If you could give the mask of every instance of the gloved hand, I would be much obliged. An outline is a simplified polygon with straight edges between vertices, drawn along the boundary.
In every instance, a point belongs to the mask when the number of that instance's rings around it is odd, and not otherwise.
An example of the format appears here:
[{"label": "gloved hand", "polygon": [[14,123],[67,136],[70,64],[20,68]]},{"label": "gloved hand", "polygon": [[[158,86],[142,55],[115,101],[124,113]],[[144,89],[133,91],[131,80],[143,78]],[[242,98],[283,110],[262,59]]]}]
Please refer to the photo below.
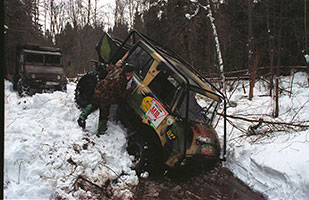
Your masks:
[{"label": "gloved hand", "polygon": [[86,121],[84,119],[80,118],[77,120],[79,126],[83,128],[84,129],[85,129],[86,123]]}]

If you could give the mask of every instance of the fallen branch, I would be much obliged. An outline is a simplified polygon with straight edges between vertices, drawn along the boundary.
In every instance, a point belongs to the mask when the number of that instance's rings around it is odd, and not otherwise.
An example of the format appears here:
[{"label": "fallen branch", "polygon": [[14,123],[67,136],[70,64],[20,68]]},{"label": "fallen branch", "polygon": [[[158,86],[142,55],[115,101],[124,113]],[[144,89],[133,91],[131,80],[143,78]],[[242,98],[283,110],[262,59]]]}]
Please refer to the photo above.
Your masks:
[{"label": "fallen branch", "polygon": [[292,118],[293,119],[291,120],[292,122],[297,115],[305,106],[309,101],[308,99],[298,110]]},{"label": "fallen branch", "polygon": [[[274,121],[268,121],[261,118],[259,119],[250,119],[238,116],[228,115],[225,116],[228,118],[230,118],[237,119],[250,122],[255,123],[257,122],[258,124],[261,120],[262,123],[278,125],[283,125],[294,126],[304,128],[309,128],[309,125],[305,125],[298,123],[297,124],[295,123],[282,122]],[[221,113],[217,113],[217,114],[222,116],[222,114]],[[300,122],[302,123],[307,122],[309,121],[303,121],[305,122]]]},{"label": "fallen branch", "polygon": [[202,198],[195,194],[187,190],[186,193],[191,195],[197,199],[202,200],[204,200]]}]

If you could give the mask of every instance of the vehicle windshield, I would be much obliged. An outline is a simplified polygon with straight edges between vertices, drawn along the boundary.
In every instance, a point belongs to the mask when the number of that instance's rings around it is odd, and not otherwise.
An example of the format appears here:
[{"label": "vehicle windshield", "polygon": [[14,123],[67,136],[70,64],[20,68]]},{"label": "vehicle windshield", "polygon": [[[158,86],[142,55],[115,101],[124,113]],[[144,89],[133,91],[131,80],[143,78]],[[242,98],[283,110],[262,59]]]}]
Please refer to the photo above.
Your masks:
[{"label": "vehicle windshield", "polygon": [[25,61],[26,63],[42,65],[55,65],[60,66],[62,61],[61,56],[57,55],[41,54],[27,53],[25,57]]},{"label": "vehicle windshield", "polygon": [[45,59],[45,64],[48,65],[60,65],[61,63],[61,56],[53,55],[44,55]]},{"label": "vehicle windshield", "polygon": [[[199,91],[190,90],[189,93],[189,104],[188,117],[190,121],[198,122],[203,124],[212,125],[214,119],[216,114],[216,112],[219,102],[208,96],[204,94],[197,92]],[[180,116],[184,118],[185,117],[186,101],[187,97],[184,97],[184,99],[180,107]]]}]

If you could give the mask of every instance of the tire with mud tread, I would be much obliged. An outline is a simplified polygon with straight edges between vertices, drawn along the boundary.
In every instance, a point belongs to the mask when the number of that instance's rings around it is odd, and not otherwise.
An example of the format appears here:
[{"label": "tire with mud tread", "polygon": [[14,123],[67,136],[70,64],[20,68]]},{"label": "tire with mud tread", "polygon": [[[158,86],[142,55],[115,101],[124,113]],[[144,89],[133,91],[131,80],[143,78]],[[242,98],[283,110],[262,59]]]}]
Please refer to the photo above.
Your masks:
[{"label": "tire with mud tread", "polygon": [[137,175],[141,175],[144,172],[149,172],[150,176],[159,176],[163,174],[164,170],[164,166],[161,145],[155,135],[150,135],[155,133],[151,132],[150,133],[148,128],[144,128],[139,132],[133,135],[129,136],[127,150],[129,154],[134,156],[133,165],[132,169],[136,170]]},{"label": "tire with mud tread", "polygon": [[94,72],[89,72],[82,76],[78,82],[75,91],[75,103],[76,103],[78,108],[84,108],[89,104],[91,103],[94,91],[94,89],[99,80],[98,74]]},{"label": "tire with mud tread", "polygon": [[57,91],[66,92],[67,90],[67,85],[65,84],[63,84],[58,87],[60,88],[56,88],[59,90]]},{"label": "tire with mud tread", "polygon": [[217,166],[221,164],[220,163],[219,159],[209,159],[197,158],[193,159],[188,159],[185,165],[177,164],[179,165],[172,169],[168,169],[168,171],[166,175],[171,178],[178,179],[186,179],[186,178],[199,175],[202,171],[206,170],[209,171],[213,169]]}]

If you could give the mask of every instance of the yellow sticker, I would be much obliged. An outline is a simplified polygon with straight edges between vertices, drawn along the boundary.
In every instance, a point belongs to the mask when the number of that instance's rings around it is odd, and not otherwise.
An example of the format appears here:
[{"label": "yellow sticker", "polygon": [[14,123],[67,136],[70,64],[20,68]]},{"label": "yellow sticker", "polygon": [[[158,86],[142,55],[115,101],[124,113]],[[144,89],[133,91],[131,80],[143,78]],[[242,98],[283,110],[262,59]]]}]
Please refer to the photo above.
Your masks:
[{"label": "yellow sticker", "polygon": [[166,133],[168,138],[171,140],[172,140],[176,139],[176,135],[171,131],[173,130],[168,130]]},{"label": "yellow sticker", "polygon": [[147,96],[143,98],[141,108],[142,108],[144,112],[146,112],[150,109],[152,100],[152,97],[148,96]]}]

